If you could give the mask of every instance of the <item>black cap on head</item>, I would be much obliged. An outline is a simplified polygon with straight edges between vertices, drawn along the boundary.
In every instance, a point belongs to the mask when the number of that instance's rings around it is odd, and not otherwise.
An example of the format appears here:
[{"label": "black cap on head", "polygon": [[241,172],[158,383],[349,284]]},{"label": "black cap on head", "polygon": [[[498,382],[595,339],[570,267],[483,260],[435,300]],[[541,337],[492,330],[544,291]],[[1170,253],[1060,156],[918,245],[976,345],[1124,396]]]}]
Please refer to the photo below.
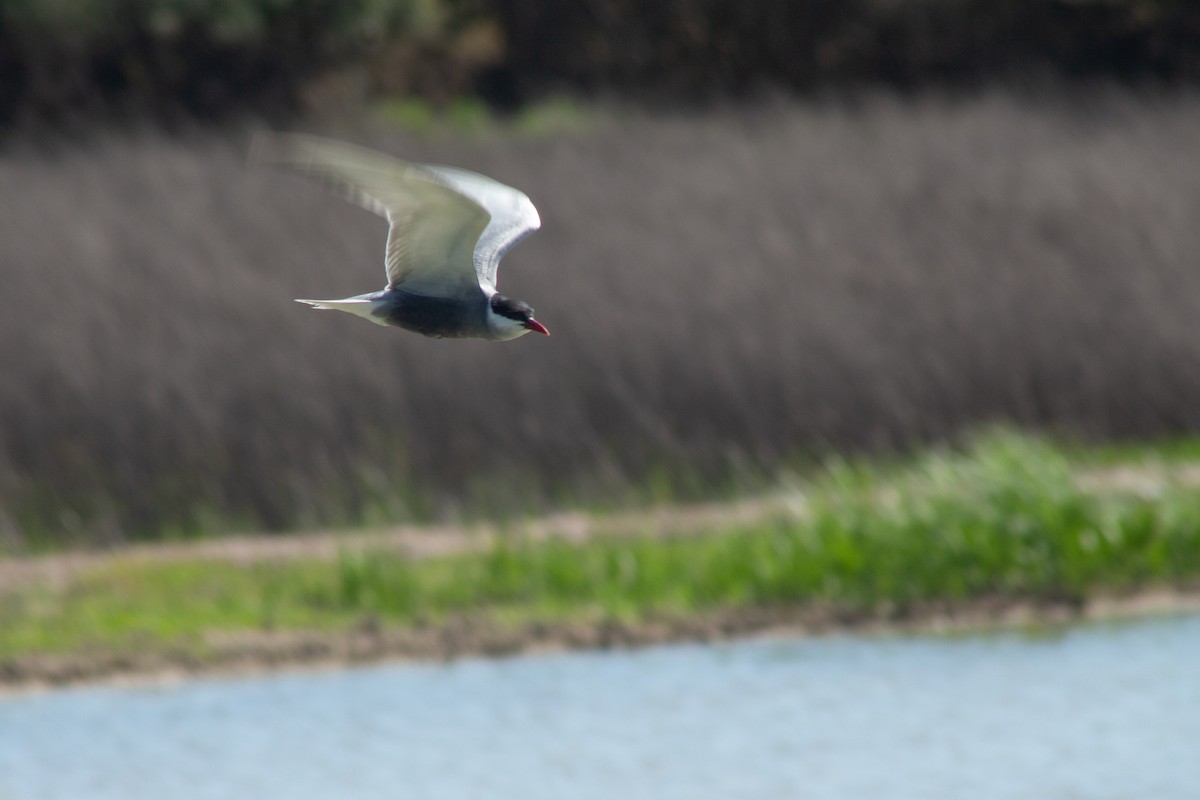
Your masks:
[{"label": "black cap on head", "polygon": [[490,302],[493,312],[497,314],[519,322],[527,322],[533,315],[533,309],[528,304],[521,301],[512,299],[498,293],[493,295]]}]

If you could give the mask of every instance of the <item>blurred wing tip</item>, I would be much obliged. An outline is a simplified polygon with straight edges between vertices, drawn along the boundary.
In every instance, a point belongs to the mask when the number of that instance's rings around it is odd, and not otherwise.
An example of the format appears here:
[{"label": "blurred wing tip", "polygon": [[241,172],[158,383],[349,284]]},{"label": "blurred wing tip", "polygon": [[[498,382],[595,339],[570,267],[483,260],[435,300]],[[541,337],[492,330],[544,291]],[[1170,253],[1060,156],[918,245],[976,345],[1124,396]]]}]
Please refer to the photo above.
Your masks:
[{"label": "blurred wing tip", "polygon": [[281,144],[280,135],[272,132],[258,132],[253,136],[248,155],[248,164],[252,167],[269,166],[278,163],[280,154]]},{"label": "blurred wing tip", "polygon": [[248,162],[251,167],[277,167],[281,166],[305,168],[313,164],[320,140],[316,137],[305,134],[265,131],[255,134],[251,142],[248,158]]}]

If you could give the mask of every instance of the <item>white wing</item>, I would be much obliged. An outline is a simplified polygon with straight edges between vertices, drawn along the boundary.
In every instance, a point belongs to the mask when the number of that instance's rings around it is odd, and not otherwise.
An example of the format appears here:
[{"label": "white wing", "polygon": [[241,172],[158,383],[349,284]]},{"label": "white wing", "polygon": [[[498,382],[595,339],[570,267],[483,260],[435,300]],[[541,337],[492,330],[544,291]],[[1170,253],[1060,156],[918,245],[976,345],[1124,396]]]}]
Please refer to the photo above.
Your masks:
[{"label": "white wing", "polygon": [[474,248],[473,260],[480,282],[495,286],[499,263],[505,254],[520,241],[540,228],[540,217],[534,205],[524,193],[480,174],[457,168],[428,164],[423,166],[438,176],[460,193],[472,200],[488,212],[490,219]]},{"label": "white wing", "polygon": [[313,136],[294,134],[262,134],[256,137],[252,157],[259,162],[287,166],[332,185],[349,199],[387,218],[390,224],[385,260],[389,288],[401,285],[407,290],[429,295],[444,296],[476,290],[483,282],[494,286],[496,266],[501,256],[517,241],[538,227],[537,212],[524,194],[480,175],[445,167],[429,167],[413,164],[359,147]]}]

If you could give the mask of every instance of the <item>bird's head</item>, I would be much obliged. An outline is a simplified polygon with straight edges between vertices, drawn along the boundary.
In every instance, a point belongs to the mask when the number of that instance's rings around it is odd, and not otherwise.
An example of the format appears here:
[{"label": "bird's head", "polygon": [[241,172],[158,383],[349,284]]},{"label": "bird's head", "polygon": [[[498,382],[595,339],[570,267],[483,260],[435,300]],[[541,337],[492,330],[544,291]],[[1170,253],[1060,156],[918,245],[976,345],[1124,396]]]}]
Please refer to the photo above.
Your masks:
[{"label": "bird's head", "polygon": [[488,319],[488,324],[498,339],[510,339],[515,338],[529,331],[533,331],[549,336],[549,331],[533,317],[533,309],[526,303],[495,293],[490,300]]}]

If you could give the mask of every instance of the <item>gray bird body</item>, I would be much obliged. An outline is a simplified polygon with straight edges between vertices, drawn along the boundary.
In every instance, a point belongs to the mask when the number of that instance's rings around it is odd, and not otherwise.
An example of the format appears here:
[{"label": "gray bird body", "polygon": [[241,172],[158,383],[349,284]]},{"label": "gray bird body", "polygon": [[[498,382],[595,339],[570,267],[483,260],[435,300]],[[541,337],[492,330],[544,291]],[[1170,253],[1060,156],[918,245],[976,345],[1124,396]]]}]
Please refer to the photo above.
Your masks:
[{"label": "gray bird body", "polygon": [[387,289],[341,300],[321,301],[301,301],[321,307],[345,311],[361,316],[377,324],[398,327],[433,338],[492,338],[488,320],[489,299],[480,288],[473,297],[461,295],[453,298],[435,297],[417,294],[400,289]]},{"label": "gray bird body", "polygon": [[384,290],[336,300],[297,300],[317,308],[338,310],[360,316],[378,324],[398,327],[435,338],[513,339],[531,330],[547,334],[527,304],[505,297],[495,289],[499,261],[518,242],[540,227],[540,218],[530,199],[521,192],[477,173],[445,166],[413,164],[352,145],[301,134],[261,134],[256,138],[252,157],[259,162],[288,167],[332,186],[350,200],[385,217],[390,224],[384,261],[388,283]]}]

